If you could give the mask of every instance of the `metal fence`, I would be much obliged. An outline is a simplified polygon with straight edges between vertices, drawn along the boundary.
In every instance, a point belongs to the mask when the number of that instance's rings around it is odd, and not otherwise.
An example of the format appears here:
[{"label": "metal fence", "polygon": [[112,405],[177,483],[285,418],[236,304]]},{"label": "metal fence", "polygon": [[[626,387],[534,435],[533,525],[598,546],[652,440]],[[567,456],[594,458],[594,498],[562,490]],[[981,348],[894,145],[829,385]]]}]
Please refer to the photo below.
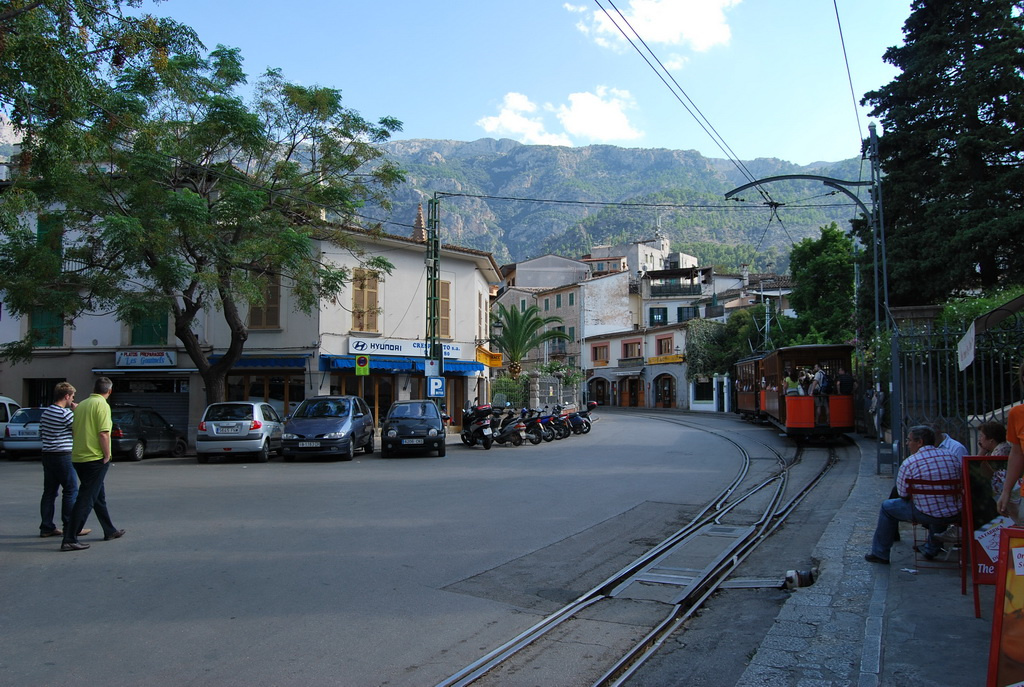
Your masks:
[{"label": "metal fence", "polygon": [[[490,384],[492,405],[504,407],[507,402],[516,408],[552,406],[558,404],[565,406],[579,404],[578,389],[574,386],[564,384],[562,378],[551,376],[542,376],[534,378],[524,373],[517,380],[505,375],[494,378]],[[537,387],[531,389],[535,382]]]},{"label": "metal fence", "polygon": [[1024,392],[1020,387],[1018,373],[1024,353],[1024,317],[1017,315],[1003,322],[999,327],[984,332],[976,338],[974,363],[961,373],[958,367],[958,343],[964,331],[947,329],[932,331],[903,331],[893,337],[893,362],[899,365],[902,428],[923,424],[935,426],[966,445],[972,453],[976,452],[978,425],[990,420],[1005,422],[1009,407],[1021,402]]}]

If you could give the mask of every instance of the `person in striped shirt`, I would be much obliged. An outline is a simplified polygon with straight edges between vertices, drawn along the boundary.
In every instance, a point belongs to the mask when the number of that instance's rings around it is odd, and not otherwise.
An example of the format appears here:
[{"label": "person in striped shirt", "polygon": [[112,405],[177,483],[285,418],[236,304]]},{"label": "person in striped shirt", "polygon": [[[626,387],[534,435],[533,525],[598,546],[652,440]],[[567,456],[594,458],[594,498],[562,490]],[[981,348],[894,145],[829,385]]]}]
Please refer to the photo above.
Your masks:
[{"label": "person in striped shirt", "polygon": [[[64,528],[69,525],[71,513],[78,490],[78,483],[71,459],[73,410],[77,405],[74,401],[76,390],[68,381],[56,384],[53,403],[43,411],[40,420],[40,427],[42,443],[42,464],[44,476],[44,489],[40,504],[41,521],[40,537],[62,536],[64,532],[54,524],[56,498],[59,490],[62,496],[61,509],[61,519]],[[87,534],[92,530],[82,530],[80,534]]]},{"label": "person in striped shirt", "polygon": [[922,550],[926,558],[933,558],[941,551],[941,543],[937,537],[950,525],[959,521],[961,506],[959,499],[944,495],[919,495],[912,501],[907,495],[909,479],[940,480],[962,478],[961,460],[947,450],[936,446],[936,432],[929,426],[914,426],[908,430],[907,445],[910,456],[901,464],[897,474],[896,489],[899,496],[882,502],[870,552],[864,556],[866,560],[873,563],[888,564],[891,546],[898,536],[899,521],[919,523],[928,527],[930,535]]}]

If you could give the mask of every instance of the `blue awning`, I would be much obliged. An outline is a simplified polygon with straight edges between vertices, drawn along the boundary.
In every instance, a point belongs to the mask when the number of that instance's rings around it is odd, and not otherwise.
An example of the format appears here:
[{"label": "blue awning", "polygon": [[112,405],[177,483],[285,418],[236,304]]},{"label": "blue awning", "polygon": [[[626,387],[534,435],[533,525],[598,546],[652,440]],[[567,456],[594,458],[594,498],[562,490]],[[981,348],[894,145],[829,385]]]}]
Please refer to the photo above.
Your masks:
[{"label": "blue awning", "polygon": [[[424,358],[418,358],[391,356],[375,356],[369,356],[371,370],[386,371],[424,371]],[[321,355],[320,360],[320,370],[323,371],[355,368],[355,356],[337,356]],[[465,361],[444,360],[443,365],[444,373],[468,373],[482,371],[486,368],[482,363]]]},{"label": "blue awning", "polygon": [[[268,357],[258,356],[243,356],[243,357],[233,365],[233,369],[248,368],[297,368],[304,369],[309,356]],[[210,363],[215,363],[223,357],[222,355],[214,355],[209,358]]]}]

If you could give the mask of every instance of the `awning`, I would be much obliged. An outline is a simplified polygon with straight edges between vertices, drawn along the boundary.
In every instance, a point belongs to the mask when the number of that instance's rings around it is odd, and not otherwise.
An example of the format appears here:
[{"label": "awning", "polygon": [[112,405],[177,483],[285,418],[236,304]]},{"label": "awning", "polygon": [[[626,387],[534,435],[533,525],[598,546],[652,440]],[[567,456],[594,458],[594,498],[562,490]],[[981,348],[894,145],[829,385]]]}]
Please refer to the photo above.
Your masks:
[{"label": "awning", "polygon": [[[424,371],[424,358],[418,358],[391,356],[374,356],[369,356],[369,366],[371,370],[387,371]],[[335,356],[321,355],[320,360],[320,370],[324,370],[355,369],[355,356]],[[467,373],[483,371],[486,367],[481,363],[465,361],[444,360],[443,365],[444,373]]]},{"label": "awning", "polygon": [[[304,369],[306,366],[306,362],[310,356],[247,356],[243,355],[242,358],[233,365],[233,369],[258,368],[297,368]],[[214,364],[224,356],[220,355],[214,355],[209,358],[210,363]]]},{"label": "awning", "polygon": [[153,373],[166,374],[181,374],[185,375],[198,372],[198,368],[163,368],[155,367],[151,368],[147,367],[123,367],[119,368],[92,368],[93,374],[105,375],[122,374],[149,374]]}]

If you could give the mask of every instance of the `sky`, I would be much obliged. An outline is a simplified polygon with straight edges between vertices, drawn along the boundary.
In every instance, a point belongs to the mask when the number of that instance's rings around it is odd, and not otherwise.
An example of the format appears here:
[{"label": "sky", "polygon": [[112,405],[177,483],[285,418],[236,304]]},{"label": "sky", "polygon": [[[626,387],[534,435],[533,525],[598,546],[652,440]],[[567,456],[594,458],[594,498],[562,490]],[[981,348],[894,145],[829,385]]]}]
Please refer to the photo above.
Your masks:
[{"label": "sky", "polygon": [[[860,155],[860,139],[868,134],[868,109],[855,104],[866,92],[887,84],[899,72],[881,60],[886,48],[900,44],[911,0],[619,0],[614,4],[658,60],[682,90],[670,89],[610,22],[602,7],[618,19],[610,0],[521,0],[512,3],[489,0],[294,0],[290,3],[243,0],[167,0],[146,9],[191,25],[209,50],[220,44],[240,49],[252,81],[268,68],[280,68],[288,81],[341,89],[345,105],[373,120],[391,115],[404,123],[395,140],[509,138],[525,143],[570,146],[607,144],[625,147],[695,150],[708,157],[724,158],[723,146],[742,161],[769,156],[800,164],[848,159]],[[704,117],[702,126],[680,101]]]}]

